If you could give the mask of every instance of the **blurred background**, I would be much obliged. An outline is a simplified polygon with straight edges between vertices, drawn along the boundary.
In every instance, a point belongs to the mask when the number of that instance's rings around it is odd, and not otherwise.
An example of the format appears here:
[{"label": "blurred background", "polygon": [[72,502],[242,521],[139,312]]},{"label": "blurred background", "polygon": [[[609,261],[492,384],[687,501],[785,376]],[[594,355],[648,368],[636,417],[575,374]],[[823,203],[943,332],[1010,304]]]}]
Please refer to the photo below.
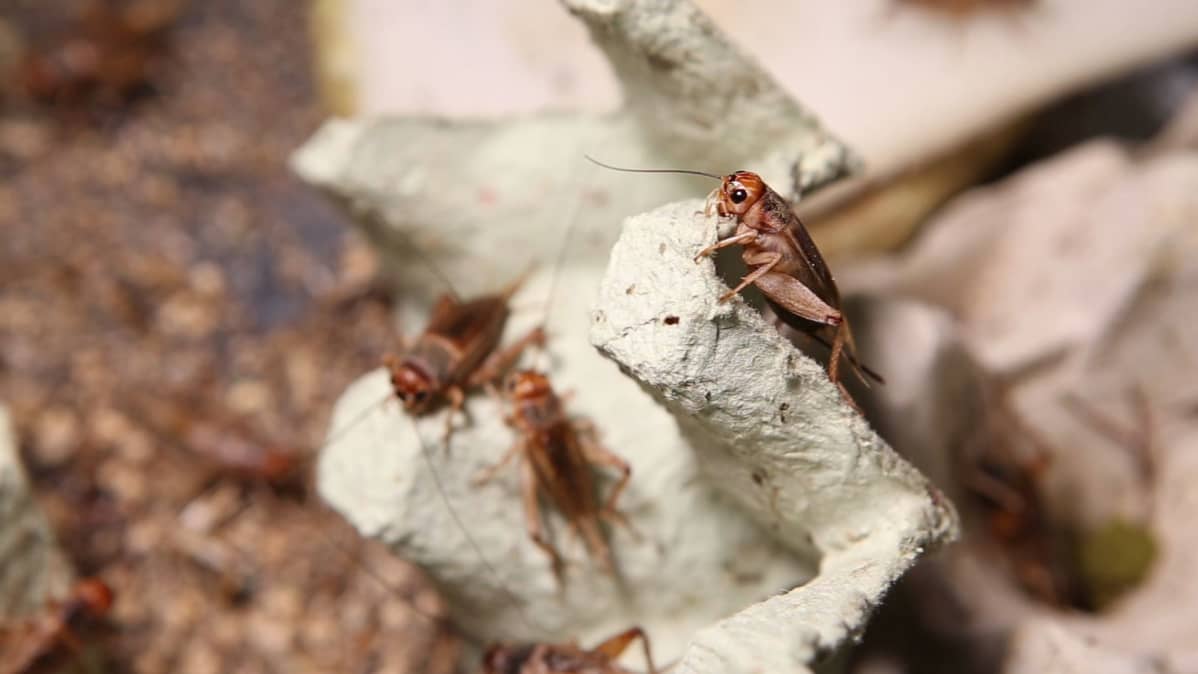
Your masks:
[{"label": "blurred background", "polygon": [[[3,0],[0,12],[0,395],[15,441],[0,443],[0,557],[0,672],[450,672],[458,646],[452,632],[430,618],[443,610],[436,593],[416,569],[363,542],[314,496],[309,472],[340,391],[396,347],[395,289],[379,280],[376,256],[343,212],[288,171],[288,157],[330,116],[389,114],[491,119],[554,110],[608,111],[620,107],[620,85],[581,25],[552,0],[415,2],[408,0]],[[986,427],[989,449],[938,475],[933,460],[909,455],[958,501],[966,520],[966,545],[1011,562],[995,572],[927,567],[897,588],[856,651],[836,664],[857,671],[1005,671],[1044,663],[1010,645],[1027,615],[1102,615],[1153,573],[1162,555],[1178,554],[1157,528],[1154,490],[1167,462],[1154,444],[1165,422],[1198,425],[1198,392],[1188,383],[1198,352],[1184,330],[1198,308],[1198,284],[1187,259],[1156,262],[1161,247],[1191,252],[1198,223],[1191,166],[1198,154],[1198,6],[1191,1],[913,0],[701,1],[712,20],[863,159],[865,172],[800,207],[846,288],[898,287],[960,320],[964,354],[908,390],[947,409],[923,428],[903,428],[893,396],[868,403],[874,424],[901,451],[918,437]],[[1086,350],[1085,368],[1123,356],[1092,354],[1093,341],[1119,334],[1123,324],[1164,325],[1163,315],[1183,326],[1174,344],[1125,360],[1174,372],[1167,389],[1146,388],[1122,366],[1108,368],[1110,397],[1064,404],[1089,431],[1023,415],[1004,393],[1046,362]],[[1053,277],[1116,277],[1133,276],[1102,324],[1065,330],[1058,353],[1015,358],[975,308],[1015,276],[1018,296],[996,304],[1030,303]],[[1043,246],[1024,256],[1014,243],[985,282],[963,281],[955,297],[943,282],[961,245],[951,231],[1006,228],[1010,212],[1035,225],[1037,212],[1104,237],[1103,227],[1151,233],[1157,249],[1129,249],[1127,268],[1081,249],[1055,255],[1061,267],[1022,276],[1019,259],[1048,264]],[[1188,616],[1149,603],[1135,615],[1172,615],[1159,649],[1134,653],[1166,671],[1198,671],[1198,652],[1168,650],[1198,637],[1198,603]],[[115,595],[103,616],[68,610],[72,575],[102,578]],[[1059,467],[1094,460],[1088,452],[1059,447],[1106,442],[1111,473],[1093,479]],[[1097,516],[1052,509],[1079,490],[1124,503]],[[1143,186],[1101,217],[1081,207],[1128,183]],[[1055,306],[1032,312],[1042,321],[1020,335],[1054,334],[1053,320],[1086,322]],[[989,584],[1008,588],[975,605],[960,606],[959,592]],[[1116,168],[1095,169],[1072,152],[1114,153]],[[1152,282],[1171,288],[1168,303],[1138,302]],[[1142,215],[1167,211],[1174,226],[1165,235]],[[943,242],[938,258],[919,244],[931,232]],[[1192,584],[1165,594],[1198,600]],[[969,378],[967,394],[939,383]],[[1044,648],[1083,648],[1067,638]],[[1067,306],[1087,310],[1084,292]],[[987,194],[1010,199],[982,206]]]}]

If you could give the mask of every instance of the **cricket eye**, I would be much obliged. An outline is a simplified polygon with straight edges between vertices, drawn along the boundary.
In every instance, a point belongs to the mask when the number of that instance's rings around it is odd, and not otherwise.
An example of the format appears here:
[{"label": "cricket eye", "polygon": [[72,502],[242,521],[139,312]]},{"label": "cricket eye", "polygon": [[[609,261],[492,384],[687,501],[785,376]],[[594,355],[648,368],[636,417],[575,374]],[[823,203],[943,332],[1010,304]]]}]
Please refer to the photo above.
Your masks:
[{"label": "cricket eye", "polygon": [[423,403],[428,397],[428,392],[423,390],[415,392],[414,397],[416,403]]},{"label": "cricket eye", "polygon": [[731,192],[730,197],[733,203],[738,204],[743,203],[748,197],[748,192],[743,188],[736,188]]}]

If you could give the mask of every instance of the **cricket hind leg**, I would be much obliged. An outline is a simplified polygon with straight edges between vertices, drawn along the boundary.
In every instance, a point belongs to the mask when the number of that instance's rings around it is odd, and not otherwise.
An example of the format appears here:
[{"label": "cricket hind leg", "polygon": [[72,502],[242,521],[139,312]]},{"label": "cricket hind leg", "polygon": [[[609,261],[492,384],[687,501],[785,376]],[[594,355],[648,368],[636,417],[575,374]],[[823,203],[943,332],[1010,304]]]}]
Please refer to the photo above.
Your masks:
[{"label": "cricket hind leg", "polygon": [[[582,443],[584,454],[589,463],[595,466],[615,468],[620,473],[600,512],[600,517],[623,526],[636,538],[641,538],[639,533],[623,513],[617,509],[617,502],[631,480],[631,466],[627,461],[601,445],[592,437],[593,426]],[[580,430],[585,432],[588,427],[584,425]]]},{"label": "cricket hind leg", "polygon": [[735,287],[721,295],[719,301],[724,302],[730,299],[754,283],[763,276],[771,272],[782,258],[781,253],[767,253],[751,258],[746,258],[746,262],[754,267]]},{"label": "cricket hind leg", "polygon": [[836,326],[843,322],[843,316],[839,310],[829,305],[795,277],[785,274],[772,271],[762,275],[755,280],[755,285],[777,309],[779,314],[789,314],[818,324]]},{"label": "cricket hind leg", "polygon": [[[834,350],[836,339],[830,341],[820,333],[823,326],[816,321],[788,311],[786,307],[767,294],[767,299],[775,316],[776,320],[792,329],[809,337],[830,351]],[[843,341],[840,351],[841,355],[848,361],[856,376],[868,389],[870,386],[868,379],[880,384],[885,384],[885,378],[866,365],[858,358],[856,344],[851,328],[841,315],[841,324],[827,324],[838,328],[843,325]],[[763,287],[759,282],[758,287]],[[812,325],[813,321],[818,325]]]},{"label": "cricket hind leg", "polygon": [[452,432],[453,417],[464,409],[464,389],[484,388],[493,398],[501,398],[495,384],[515,362],[528,347],[533,346],[544,347],[546,336],[543,327],[538,326],[511,345],[490,355],[466,380],[463,386],[453,386],[447,392],[451,409],[446,421],[446,429],[443,443],[448,447]]},{"label": "cricket hind leg", "polygon": [[595,647],[593,651],[601,654],[611,660],[618,659],[633,641],[639,639],[643,645],[644,655],[648,669],[648,674],[659,674],[662,670],[657,669],[652,656],[649,638],[641,627],[633,627],[607,639]]},{"label": "cricket hind leg", "polygon": [[839,371],[840,360],[843,353],[845,342],[845,336],[844,323],[836,328],[830,351],[828,366],[828,371],[829,379],[835,383],[840,384]]},{"label": "cricket hind leg", "polygon": [[843,323],[836,327],[830,350],[827,369],[829,379],[838,389],[843,400],[860,414],[864,414],[863,410],[856,402],[840,378],[839,367],[841,358],[844,353],[845,339],[847,324]]},{"label": "cricket hind leg", "polygon": [[[830,353],[826,364],[829,381],[836,386],[845,402],[859,413],[864,414],[863,410],[856,402],[841,379],[840,370],[841,357],[847,358],[856,376],[864,381],[860,365],[853,353],[851,338],[847,323],[843,322],[835,326],[812,324],[799,317],[787,312],[767,296],[769,303],[774,311],[778,328],[783,324],[798,333],[806,336],[829,349]],[[829,328],[833,329],[833,338],[830,342],[819,333]],[[865,382],[867,389],[869,384]]]},{"label": "cricket hind leg", "polygon": [[601,527],[600,519],[592,514],[579,517],[572,523],[571,528],[581,536],[592,558],[597,559],[604,572],[617,578],[617,570],[610,546]]},{"label": "cricket hind leg", "polygon": [[546,336],[543,326],[538,326],[511,345],[501,350],[491,354],[467,380],[466,384],[468,388],[474,388],[493,383],[501,378],[506,371],[511,368],[522,353],[531,346],[544,347]]},{"label": "cricket hind leg", "polygon": [[[858,358],[855,343],[851,329],[846,329],[844,346],[842,354],[852,368],[856,377],[868,388],[870,387],[869,379],[884,386],[885,380],[881,375],[865,364]],[[831,351],[834,345],[828,342],[824,337],[816,333],[807,333],[812,339]]]},{"label": "cricket hind leg", "polygon": [[560,585],[564,578],[564,565],[561,555],[544,534],[544,524],[540,510],[535,469],[530,461],[524,460],[522,468],[522,497],[525,513],[528,533],[533,543],[543,551],[550,558],[554,574]]}]

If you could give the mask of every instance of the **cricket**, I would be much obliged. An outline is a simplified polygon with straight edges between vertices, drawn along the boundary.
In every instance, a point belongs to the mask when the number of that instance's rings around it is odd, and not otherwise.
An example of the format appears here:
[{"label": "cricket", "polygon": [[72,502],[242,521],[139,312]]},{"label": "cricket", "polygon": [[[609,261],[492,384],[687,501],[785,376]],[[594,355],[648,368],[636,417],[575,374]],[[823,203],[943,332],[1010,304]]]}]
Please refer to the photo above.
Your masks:
[{"label": "cricket", "polygon": [[587,156],[588,160],[602,167],[622,172],[678,173],[702,176],[718,180],[721,184],[707,196],[704,215],[734,218],[738,226],[734,234],[698,251],[695,260],[712,255],[723,248],[741,246],[743,260],[750,272],[735,287],[720,296],[719,302],[726,302],[751,285],[760,290],[780,320],[792,328],[809,336],[830,350],[827,368],[829,379],[840,388],[846,399],[851,400],[841,382],[840,369],[842,359],[847,360],[855,375],[868,387],[870,381],[885,383],[881,376],[860,361],[847,317],[843,314],[839,290],[828,266],[810,234],[788,202],[756,173],[740,170],[724,176],[698,171],[671,169],[629,169],[605,164]]},{"label": "cricket", "polygon": [[518,645],[496,644],[487,649],[480,674],[634,674],[614,661],[638,638],[643,644],[644,656],[648,669],[646,674],[656,674],[662,670],[657,669],[653,661],[648,637],[640,627],[634,627],[610,637],[591,649],[584,649],[573,642],[558,644],[524,644]]},{"label": "cricket", "polygon": [[[512,458],[519,457],[523,502],[530,537],[551,559],[555,573],[561,580],[563,563],[560,553],[546,537],[539,504],[540,494],[544,494],[566,518],[572,530],[581,535],[590,553],[608,574],[616,573],[611,551],[601,527],[601,519],[629,527],[628,521],[616,508],[616,503],[631,478],[631,466],[624,460],[598,443],[594,427],[587,421],[570,418],[565,412],[563,403],[544,374],[531,370],[520,370],[508,377],[504,390],[513,408],[507,420],[517,434],[517,440],[498,463],[485,470],[475,480],[476,485],[487,484]],[[593,467],[604,467],[616,470],[620,476],[601,506],[598,500]]]},{"label": "cricket", "polygon": [[326,674],[689,674],[1085,672],[1198,664],[1194,563],[1198,432],[1198,275],[1198,1],[905,0],[727,3],[698,0],[551,0],[547,2],[384,2],[364,0],[0,0],[0,674]]},{"label": "cricket", "polygon": [[75,632],[87,621],[102,617],[110,610],[113,600],[113,591],[105,582],[97,578],[85,578],[78,581],[64,600],[48,605],[42,614],[15,625],[0,625],[0,653],[4,656],[0,666],[0,674],[23,674],[64,646],[68,647],[77,654],[85,647]]},{"label": "cricket", "polygon": [[402,355],[387,354],[382,361],[389,371],[393,393],[409,413],[419,415],[429,412],[446,400],[450,409],[445,422],[444,441],[447,446],[452,434],[454,417],[464,406],[466,391],[497,382],[529,345],[544,345],[545,331],[538,326],[508,347],[497,351],[504,327],[510,314],[509,301],[523,281],[523,275],[499,293],[464,301],[449,293],[441,296],[434,308],[427,326],[411,345],[402,350]]}]

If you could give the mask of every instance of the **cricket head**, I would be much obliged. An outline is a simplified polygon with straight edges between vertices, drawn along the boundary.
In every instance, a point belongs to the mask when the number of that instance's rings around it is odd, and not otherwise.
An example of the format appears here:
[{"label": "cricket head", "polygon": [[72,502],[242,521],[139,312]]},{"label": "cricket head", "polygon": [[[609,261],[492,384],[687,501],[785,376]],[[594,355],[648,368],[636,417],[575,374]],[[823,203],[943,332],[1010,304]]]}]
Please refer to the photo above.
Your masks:
[{"label": "cricket head", "polygon": [[97,578],[86,578],[78,582],[73,591],[72,596],[90,616],[101,616],[109,610],[113,601],[113,592],[107,584]]},{"label": "cricket head", "polygon": [[746,171],[737,171],[722,178],[720,187],[709,196],[709,203],[713,201],[718,214],[722,216],[743,216],[764,194],[767,188],[765,183],[758,174]]},{"label": "cricket head", "polygon": [[267,447],[260,463],[261,475],[270,483],[280,482],[292,474],[296,466],[297,456],[291,452],[277,447]]},{"label": "cricket head", "polygon": [[391,358],[387,358],[384,365],[390,370],[390,379],[393,390],[408,412],[416,414],[426,411],[432,403],[436,389],[436,385],[430,376],[412,363]]},{"label": "cricket head", "polygon": [[554,393],[547,376],[533,370],[519,370],[508,376],[505,385],[507,393],[514,401],[519,402],[541,399]]}]

